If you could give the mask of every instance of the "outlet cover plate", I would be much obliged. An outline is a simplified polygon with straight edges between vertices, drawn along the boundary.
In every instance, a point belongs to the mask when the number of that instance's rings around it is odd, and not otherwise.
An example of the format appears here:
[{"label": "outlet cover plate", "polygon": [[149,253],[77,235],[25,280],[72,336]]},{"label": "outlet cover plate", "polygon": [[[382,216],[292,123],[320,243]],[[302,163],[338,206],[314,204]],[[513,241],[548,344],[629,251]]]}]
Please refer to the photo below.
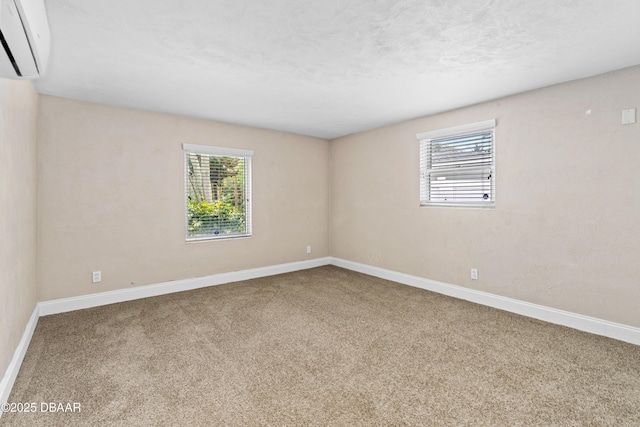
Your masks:
[{"label": "outlet cover plate", "polygon": [[636,123],[636,108],[630,108],[632,109],[628,109],[622,110],[622,124],[632,124]]}]

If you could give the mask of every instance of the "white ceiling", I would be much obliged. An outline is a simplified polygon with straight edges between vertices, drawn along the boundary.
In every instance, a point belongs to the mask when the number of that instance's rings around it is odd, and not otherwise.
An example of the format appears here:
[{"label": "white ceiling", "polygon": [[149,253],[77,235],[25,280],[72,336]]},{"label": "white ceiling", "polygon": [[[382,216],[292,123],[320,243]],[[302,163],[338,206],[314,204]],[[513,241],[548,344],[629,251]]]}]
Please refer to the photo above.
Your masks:
[{"label": "white ceiling", "polygon": [[215,120],[327,138],[327,139],[625,67],[640,64],[640,0],[631,0],[155,0],[46,0],[52,36],[52,54],[45,77],[35,83],[39,93]]}]

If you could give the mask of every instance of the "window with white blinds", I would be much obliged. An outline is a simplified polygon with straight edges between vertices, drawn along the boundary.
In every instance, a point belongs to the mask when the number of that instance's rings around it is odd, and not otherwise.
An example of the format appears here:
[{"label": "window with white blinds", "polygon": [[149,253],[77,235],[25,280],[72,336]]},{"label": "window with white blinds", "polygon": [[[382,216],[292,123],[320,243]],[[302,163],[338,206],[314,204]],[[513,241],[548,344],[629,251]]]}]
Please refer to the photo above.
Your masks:
[{"label": "window with white blinds", "polygon": [[251,236],[251,160],[253,152],[249,150],[232,149],[188,144],[183,144],[185,156],[185,194],[186,240],[198,240],[243,237]]},{"label": "window with white blinds", "polygon": [[483,207],[491,208],[495,206],[495,119],[482,122],[417,134],[420,145],[420,206]]}]

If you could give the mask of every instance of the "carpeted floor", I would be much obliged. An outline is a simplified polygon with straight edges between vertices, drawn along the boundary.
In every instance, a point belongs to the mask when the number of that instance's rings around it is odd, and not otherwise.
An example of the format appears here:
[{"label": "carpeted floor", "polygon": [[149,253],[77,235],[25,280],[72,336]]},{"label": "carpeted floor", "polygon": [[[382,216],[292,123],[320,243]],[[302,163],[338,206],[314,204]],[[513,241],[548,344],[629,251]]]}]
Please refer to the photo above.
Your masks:
[{"label": "carpeted floor", "polygon": [[[37,403],[37,413],[4,413],[0,425],[33,426],[115,425],[140,426],[170,425],[289,426],[305,425],[366,426],[408,425],[447,426],[481,425],[640,426],[640,347],[554,325],[329,266],[292,273],[40,318],[9,402]],[[41,402],[81,404],[81,412],[41,412]]]}]

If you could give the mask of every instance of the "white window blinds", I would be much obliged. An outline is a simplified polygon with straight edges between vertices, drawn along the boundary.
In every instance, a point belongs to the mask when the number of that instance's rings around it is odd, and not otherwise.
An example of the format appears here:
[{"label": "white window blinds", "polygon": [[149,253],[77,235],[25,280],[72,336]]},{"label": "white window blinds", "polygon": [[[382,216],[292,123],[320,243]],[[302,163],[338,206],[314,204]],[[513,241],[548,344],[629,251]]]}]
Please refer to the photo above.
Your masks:
[{"label": "white window blinds", "polygon": [[182,144],[185,154],[185,198],[186,220],[186,240],[195,240],[251,236],[251,161],[252,151],[186,144]]},{"label": "white window blinds", "polygon": [[495,207],[495,138],[494,133],[495,119],[482,122],[418,134],[417,137],[420,142],[420,205],[425,206],[490,207]]}]

